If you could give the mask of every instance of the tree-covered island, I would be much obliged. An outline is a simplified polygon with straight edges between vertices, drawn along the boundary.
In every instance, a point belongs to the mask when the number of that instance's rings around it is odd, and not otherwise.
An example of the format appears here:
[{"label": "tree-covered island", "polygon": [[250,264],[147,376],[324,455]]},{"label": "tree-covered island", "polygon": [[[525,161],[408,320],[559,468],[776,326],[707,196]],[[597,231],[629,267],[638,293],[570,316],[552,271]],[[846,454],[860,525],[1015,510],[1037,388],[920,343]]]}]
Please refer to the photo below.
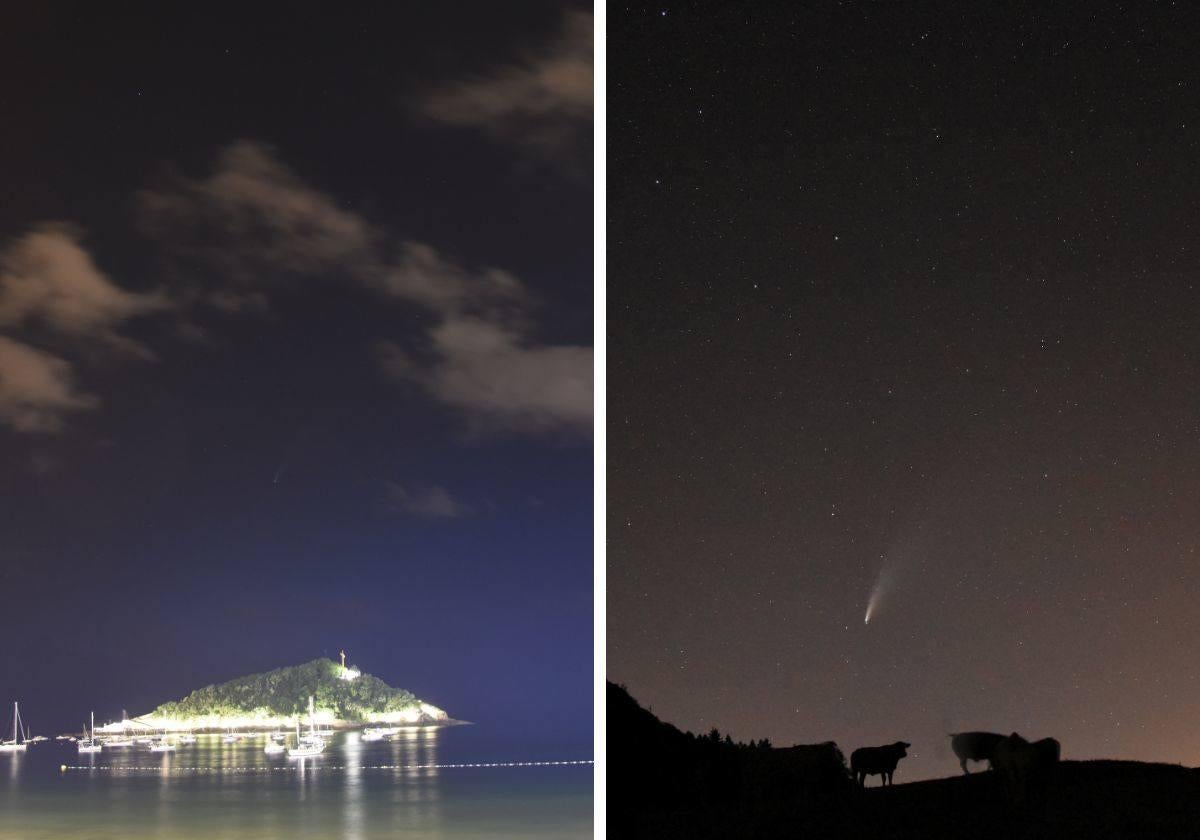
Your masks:
[{"label": "tree-covered island", "polygon": [[[245,676],[195,690],[182,699],[163,703],[151,712],[132,719],[134,726],[170,731],[290,727],[298,720],[307,720],[309,696],[314,698],[316,722],[321,725],[339,727],[371,723],[395,725],[432,725],[454,723],[443,710],[422,701],[407,690],[391,687],[378,678],[321,657],[306,663]],[[117,731],[125,728],[121,721],[96,728],[98,732]]]}]

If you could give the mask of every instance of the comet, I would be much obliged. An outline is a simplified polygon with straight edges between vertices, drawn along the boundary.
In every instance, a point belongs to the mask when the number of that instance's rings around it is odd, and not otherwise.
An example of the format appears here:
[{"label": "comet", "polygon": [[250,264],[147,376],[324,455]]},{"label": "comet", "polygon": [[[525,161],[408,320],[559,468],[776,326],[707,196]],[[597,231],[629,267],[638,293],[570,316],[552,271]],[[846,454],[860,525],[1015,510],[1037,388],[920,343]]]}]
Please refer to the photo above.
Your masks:
[{"label": "comet", "polygon": [[882,589],[877,583],[870,596],[864,617],[864,625],[869,625],[872,616],[876,609],[882,593]]},{"label": "comet", "polygon": [[869,597],[864,617],[864,625],[868,625],[875,614],[879,611],[883,597],[890,585],[895,575],[896,566],[894,560],[886,558],[879,572]]},{"label": "comet", "polygon": [[909,522],[889,544],[886,551],[879,555],[879,567],[869,595],[864,616],[864,626],[870,625],[873,619],[878,622],[884,609],[884,599],[892,600],[910,591],[916,569],[923,571],[927,568],[927,560],[937,547],[931,544],[928,517]]}]

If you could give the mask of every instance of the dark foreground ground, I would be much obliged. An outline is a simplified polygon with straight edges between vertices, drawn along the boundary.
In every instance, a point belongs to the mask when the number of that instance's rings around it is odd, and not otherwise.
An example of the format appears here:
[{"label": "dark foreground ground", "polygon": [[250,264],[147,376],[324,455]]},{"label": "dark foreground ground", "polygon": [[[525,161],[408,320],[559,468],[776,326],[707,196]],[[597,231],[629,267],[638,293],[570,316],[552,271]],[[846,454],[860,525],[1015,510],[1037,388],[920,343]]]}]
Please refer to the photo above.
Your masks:
[{"label": "dark foreground ground", "polygon": [[978,773],[968,777],[955,777],[860,791],[859,804],[846,825],[851,836],[910,838],[925,837],[1026,838],[1086,837],[1091,838],[1191,837],[1200,839],[1200,771],[1180,766],[1119,761],[1063,761],[1036,800],[1019,807],[1007,800],[992,773]]},{"label": "dark foreground ground", "polygon": [[612,837],[681,838],[922,838],[973,838],[1200,838],[1200,770],[1181,766],[1124,761],[1064,761],[1019,803],[1007,795],[993,772],[864,789],[856,788],[841,772],[840,762],[808,764],[786,751],[690,735],[662,722],[636,704],[623,689],[611,685],[608,696],[608,823]]}]

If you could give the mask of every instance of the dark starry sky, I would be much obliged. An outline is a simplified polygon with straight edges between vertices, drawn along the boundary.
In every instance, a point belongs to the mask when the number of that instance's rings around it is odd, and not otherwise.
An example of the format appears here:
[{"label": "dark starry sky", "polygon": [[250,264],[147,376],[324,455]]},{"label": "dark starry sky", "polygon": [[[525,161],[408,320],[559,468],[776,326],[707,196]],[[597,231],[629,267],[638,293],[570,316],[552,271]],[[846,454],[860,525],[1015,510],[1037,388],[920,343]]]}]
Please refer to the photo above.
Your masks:
[{"label": "dark starry sky", "polygon": [[[781,745],[834,739],[845,749],[903,739],[914,743],[902,779],[957,773],[944,733],[975,728],[1060,738],[1066,758],[1110,756],[1200,764],[1200,612],[1200,438],[1197,215],[1200,94],[1190,60],[1200,26],[1184,3],[1121,9],[1103,4],[894,5],[824,3],[776,14],[742,8],[614,7],[609,15],[608,673],[660,716],[690,730],[719,729]],[[879,593],[870,624],[863,619],[872,592]]]}]

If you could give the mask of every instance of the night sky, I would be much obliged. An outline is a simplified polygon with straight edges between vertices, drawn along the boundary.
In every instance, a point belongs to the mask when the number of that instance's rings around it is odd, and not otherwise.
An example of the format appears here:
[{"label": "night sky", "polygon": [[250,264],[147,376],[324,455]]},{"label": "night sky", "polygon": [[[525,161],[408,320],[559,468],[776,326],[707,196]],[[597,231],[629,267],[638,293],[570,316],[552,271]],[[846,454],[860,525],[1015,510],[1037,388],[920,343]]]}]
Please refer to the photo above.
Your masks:
[{"label": "night sky", "polygon": [[592,708],[592,18],[588,7],[530,1],[515,8],[488,4],[268,5],[36,3],[8,9],[0,36],[0,669],[0,704],[16,699],[35,732],[54,734],[87,719],[139,713],[205,684],[347,650],[350,662],[465,719],[539,743],[590,745]]},{"label": "night sky", "polygon": [[903,780],[958,773],[945,733],[973,728],[1061,739],[1065,758],[1115,757],[1200,764],[1200,515],[1200,240],[1200,95],[1192,62],[1200,25],[1185,3],[1111,9],[1107,4],[816,4],[774,15],[744,8],[616,7],[609,13],[608,606],[607,674],[664,719],[698,732],[715,726],[739,739],[768,737],[777,745],[836,740],[844,750],[903,739],[914,745],[897,776]]}]

